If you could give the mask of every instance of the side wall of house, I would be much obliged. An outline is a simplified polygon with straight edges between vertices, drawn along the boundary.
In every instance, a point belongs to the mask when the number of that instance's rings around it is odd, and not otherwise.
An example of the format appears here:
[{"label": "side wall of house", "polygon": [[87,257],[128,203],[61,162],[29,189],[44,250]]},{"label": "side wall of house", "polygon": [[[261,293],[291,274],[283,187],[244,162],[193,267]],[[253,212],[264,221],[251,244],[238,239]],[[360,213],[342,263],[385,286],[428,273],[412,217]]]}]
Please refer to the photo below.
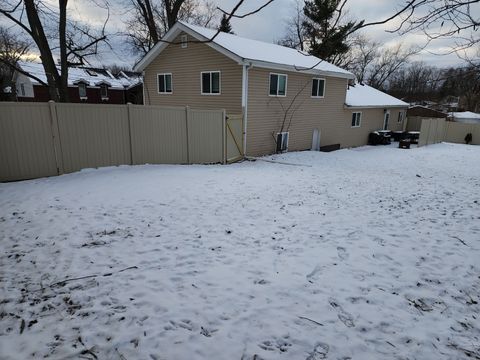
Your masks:
[{"label": "side wall of house", "polygon": [[[318,76],[293,72],[278,71],[258,68],[254,68],[249,71],[248,117],[247,130],[247,154],[252,156],[268,154],[275,152],[275,134],[281,130],[284,117],[287,112],[285,124],[282,130],[289,131],[289,151],[295,151],[311,149],[313,134],[316,128],[320,133],[320,146],[339,144],[343,148],[367,145],[369,133],[375,130],[383,129],[384,117],[384,108],[350,109],[345,109],[345,102],[348,79]],[[276,73],[287,74],[287,95],[283,97],[275,97],[269,96],[269,80],[271,72]],[[325,93],[324,98],[311,98],[312,78],[325,78]],[[389,130],[403,130],[404,122],[398,122],[399,112],[405,112],[406,109],[386,108],[390,111]],[[362,112],[362,117],[360,127],[352,127],[352,112]],[[290,111],[285,111],[289,106],[291,107]]]},{"label": "side wall of house", "polygon": [[[242,90],[242,66],[203,43],[194,43],[192,38],[188,35],[189,43],[185,49],[179,44],[181,35],[173,42],[177,44],[169,44],[165,50],[145,69],[144,84],[145,84],[144,99],[145,105],[188,106],[199,109],[226,109],[228,114],[242,114],[241,96]],[[205,71],[220,71],[221,93],[217,95],[201,95],[201,73]],[[160,73],[171,73],[173,94],[158,94],[157,75]]]},{"label": "side wall of house", "polygon": [[[253,67],[249,72],[247,142],[247,154],[253,156],[273,153],[275,149],[275,134],[281,130],[286,108],[291,107],[287,114],[283,130],[289,132],[289,151],[310,149],[312,145],[312,139],[314,128],[320,131],[321,145],[329,145],[341,142],[339,138],[344,127],[344,104],[346,96],[347,79],[328,77],[321,77],[325,79],[325,93],[324,98],[311,98],[312,78],[321,78],[310,74],[304,74],[295,72],[279,71]],[[271,72],[281,74],[287,74],[287,93],[285,97],[277,97],[269,96],[269,82]]]},{"label": "side wall of house", "polygon": [[[348,147],[353,147],[365,145],[368,143],[368,136],[370,132],[383,129],[384,121],[384,108],[367,108],[365,109],[345,109],[345,125],[339,137],[339,140],[343,148]],[[406,109],[392,108],[385,108],[390,112],[390,116],[388,129],[394,131],[402,131],[404,127],[405,115],[402,122],[398,122],[400,112],[405,112]],[[352,114],[355,112],[361,112],[361,123],[359,127],[352,127]]]}]

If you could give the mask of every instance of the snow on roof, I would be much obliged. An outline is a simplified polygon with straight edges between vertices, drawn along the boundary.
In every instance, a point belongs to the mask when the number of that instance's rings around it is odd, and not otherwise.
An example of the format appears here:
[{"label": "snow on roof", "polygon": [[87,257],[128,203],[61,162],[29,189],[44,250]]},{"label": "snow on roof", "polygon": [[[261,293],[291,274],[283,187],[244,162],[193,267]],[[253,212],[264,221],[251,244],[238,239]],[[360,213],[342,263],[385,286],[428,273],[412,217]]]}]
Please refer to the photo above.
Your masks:
[{"label": "snow on roof", "polygon": [[[232,57],[241,62],[247,64],[251,62],[259,64],[260,62],[264,67],[271,68],[278,66],[288,67],[290,71],[300,70],[329,75],[350,78],[354,79],[354,75],[350,72],[309,54],[298,50],[274,44],[250,39],[231,34],[221,32],[210,42],[205,43],[217,49],[226,50],[225,55]],[[206,40],[211,38],[218,32],[216,30],[189,24],[180,20],[163,38],[170,42],[174,36],[181,31],[187,32],[193,36],[198,37],[202,40]],[[167,44],[164,42],[160,42],[136,65],[135,70],[142,71],[163,49]]]},{"label": "snow on roof", "polygon": [[349,86],[346,97],[346,105],[350,107],[407,107],[410,105],[403,101],[378,90],[370,86],[363,84],[356,84],[353,86]]},{"label": "snow on roof", "polygon": [[465,112],[452,112],[448,114],[454,118],[467,119],[476,119],[480,120],[480,114],[472,112],[467,111]]},{"label": "snow on roof", "polygon": [[[138,83],[138,79],[132,79],[132,80],[124,78],[120,79],[115,78],[109,71],[104,69],[84,68],[69,68],[68,85],[75,85],[81,82],[85,83],[90,86],[98,86],[102,84],[106,84],[113,88],[122,89],[136,85]],[[42,63],[24,62],[19,62],[18,64],[21,69],[35,76],[46,83],[47,80]],[[31,79],[32,83],[38,84],[38,81]]]}]

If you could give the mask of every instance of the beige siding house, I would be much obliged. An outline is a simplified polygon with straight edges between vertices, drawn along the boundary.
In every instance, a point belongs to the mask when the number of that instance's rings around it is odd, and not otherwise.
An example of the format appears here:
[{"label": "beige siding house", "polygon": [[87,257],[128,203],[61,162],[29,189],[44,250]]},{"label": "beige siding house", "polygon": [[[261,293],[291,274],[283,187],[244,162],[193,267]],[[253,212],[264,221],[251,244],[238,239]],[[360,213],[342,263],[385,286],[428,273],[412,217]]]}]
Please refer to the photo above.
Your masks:
[{"label": "beige siding house", "polygon": [[[356,102],[363,86],[359,85],[352,87],[354,76],[349,72],[310,55],[282,46],[251,40],[182,22],[178,22],[152,50],[137,64],[134,70],[144,72],[144,104],[149,105],[188,106],[200,109],[225,109],[227,115],[242,115],[244,128],[243,145],[245,155],[254,156],[275,153],[278,132],[288,133],[288,151],[303,150],[338,144],[342,147],[360,146],[367,143],[369,132],[384,128],[385,113],[390,117],[385,127],[392,130],[403,129],[403,113],[408,105],[374,89],[383,96],[383,102],[374,104],[366,98],[360,106],[356,103],[349,104],[347,95],[351,92]],[[397,122],[398,116],[402,116],[402,122]]]}]

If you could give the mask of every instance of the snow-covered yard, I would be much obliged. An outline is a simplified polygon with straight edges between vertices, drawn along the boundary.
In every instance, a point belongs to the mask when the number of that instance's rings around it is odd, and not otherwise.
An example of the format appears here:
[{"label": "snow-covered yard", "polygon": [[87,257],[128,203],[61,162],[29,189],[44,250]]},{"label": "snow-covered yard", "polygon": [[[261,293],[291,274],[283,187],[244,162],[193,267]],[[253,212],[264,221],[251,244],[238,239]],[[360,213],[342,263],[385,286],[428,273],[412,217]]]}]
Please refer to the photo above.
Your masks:
[{"label": "snow-covered yard", "polygon": [[89,170],[53,178],[0,185],[0,359],[54,358],[143,359],[447,359],[480,358],[480,147],[448,144],[407,150],[366,147],[329,153],[302,152],[275,156],[270,159],[308,166],[292,166],[260,161],[224,166],[140,166]]}]

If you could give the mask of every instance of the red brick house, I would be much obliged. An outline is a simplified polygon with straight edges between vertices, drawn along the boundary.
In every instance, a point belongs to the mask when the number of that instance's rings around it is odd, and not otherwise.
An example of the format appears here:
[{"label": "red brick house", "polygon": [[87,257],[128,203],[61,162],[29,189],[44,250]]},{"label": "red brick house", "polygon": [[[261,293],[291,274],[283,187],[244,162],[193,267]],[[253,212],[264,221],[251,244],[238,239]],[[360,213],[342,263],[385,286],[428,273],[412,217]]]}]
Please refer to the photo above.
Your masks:
[{"label": "red brick house", "polygon": [[[142,79],[141,75],[133,72],[121,72],[115,77],[109,70],[89,67],[69,68],[68,87],[70,102],[75,103],[95,103],[118,104],[125,104],[129,102],[137,104],[143,104],[142,91]],[[19,72],[14,72],[14,78],[15,88],[18,101],[46,102],[50,100],[49,92],[47,87],[36,80]],[[42,64],[38,63],[19,62],[18,66],[23,70],[45,82],[47,81]]]}]

